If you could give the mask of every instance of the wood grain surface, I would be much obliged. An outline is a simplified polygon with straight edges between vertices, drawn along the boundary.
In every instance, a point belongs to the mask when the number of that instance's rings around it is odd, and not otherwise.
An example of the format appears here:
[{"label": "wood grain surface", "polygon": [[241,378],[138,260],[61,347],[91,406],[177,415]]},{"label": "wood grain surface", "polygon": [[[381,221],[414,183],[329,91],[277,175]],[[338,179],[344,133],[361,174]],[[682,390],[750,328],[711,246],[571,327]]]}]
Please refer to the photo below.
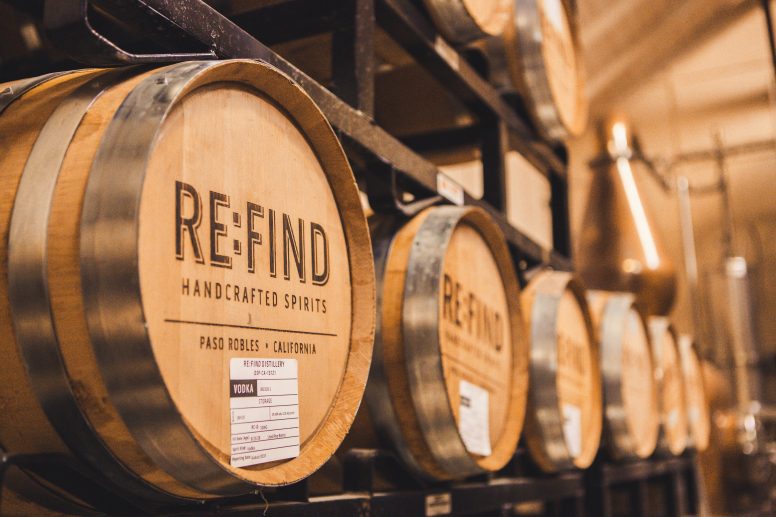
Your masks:
[{"label": "wood grain surface", "polygon": [[686,395],[680,355],[676,336],[670,325],[654,325],[658,320],[653,319],[650,324],[654,330],[652,336],[652,346],[658,350],[658,360],[656,364],[656,375],[658,380],[661,418],[664,440],[669,452],[674,455],[679,455],[686,449],[689,430],[688,425]]},{"label": "wood grain surface", "polygon": [[659,431],[659,423],[660,419],[658,407],[657,387],[654,381],[653,366],[648,334],[641,316],[635,309],[631,309],[628,314],[623,345],[622,368],[622,393],[628,426],[634,438],[638,456],[644,458],[649,457],[654,451]]},{"label": "wood grain surface", "polygon": [[[434,323],[438,337],[445,394],[452,420],[460,425],[461,397],[461,382],[465,381],[488,392],[487,424],[491,455],[468,453],[483,471],[494,471],[503,466],[513,454],[523,421],[527,388],[527,350],[515,294],[517,287],[514,276],[509,279],[504,268],[512,267],[505,250],[495,251],[490,240],[504,237],[494,234],[494,227],[464,217],[455,226],[446,247],[434,251],[441,255],[442,270],[439,281],[437,319]],[[413,393],[408,377],[406,348],[419,345],[408,341],[404,334],[402,317],[407,287],[407,271],[412,267],[410,255],[421,227],[432,212],[433,208],[422,212],[400,228],[392,238],[383,280],[382,327],[383,359],[392,406],[410,453],[426,475],[439,479],[459,478],[459,473],[446,471],[430,451],[413,402]]]},{"label": "wood grain surface", "polygon": [[0,341],[0,377],[3,381],[0,390],[0,442],[6,450],[21,453],[52,451],[62,451],[65,447],[49,423],[38,402],[34,389],[26,375],[24,363],[15,341],[11,312],[8,299],[7,243],[10,219],[16,192],[26,161],[39,133],[51,114],[65,97],[96,73],[92,71],[69,74],[47,82],[29,91],[10,105],[0,117],[0,211],[0,308],[0,330],[5,338]]},{"label": "wood grain surface", "polygon": [[[540,468],[551,473],[560,469],[556,459],[562,456],[576,468],[587,468],[594,460],[600,443],[603,419],[602,384],[599,346],[581,283],[568,273],[545,270],[535,274],[524,291],[521,300],[532,340],[553,336],[554,358],[550,359],[550,352],[545,349],[549,341],[531,342],[533,367],[546,371],[554,380],[554,387],[538,386],[539,380],[532,377],[525,437],[529,452]],[[554,443],[555,437],[547,434],[550,419],[557,421],[561,427],[557,431],[562,444]],[[549,406],[549,399],[538,395],[539,390],[546,392],[554,390],[553,398],[557,401],[557,406]]]},{"label": "wood grain surface", "polygon": [[704,384],[702,361],[691,337],[683,334],[679,339],[686,393],[688,422],[689,426],[692,446],[699,452],[705,451],[709,446],[711,430],[711,419],[709,403]]},{"label": "wood grain surface", "polygon": [[[184,427],[227,472],[249,484],[274,485],[291,483],[309,475],[333,454],[352,422],[366,383],[374,333],[374,276],[369,236],[355,181],[342,148],[319,109],[299,87],[272,68],[248,60],[210,64],[188,80],[168,110],[143,152],[151,151],[138,188],[136,264],[145,329],[152,357]],[[86,311],[96,310],[126,319],[121,307],[85,307],[82,271],[81,219],[90,173],[110,128],[124,124],[127,96],[150,81],[165,88],[166,69],[127,74],[93,101],[77,129],[58,171],[47,235],[47,274],[54,322],[66,376],[78,406],[98,437],[125,467],[157,488],[186,498],[212,495],[189,487],[160,466],[138,442],[113,399],[104,365],[94,351]],[[230,466],[230,359],[235,358],[294,358],[299,364],[298,390],[301,451],[297,458],[244,468]],[[0,195],[0,228],[6,237],[16,186],[38,132],[66,96],[96,73],[83,71],[49,81],[27,93],[0,117],[3,185]],[[12,452],[44,452],[64,449],[36,400],[14,341],[4,339],[0,376],[9,380],[0,391],[0,442]],[[13,336],[4,273],[0,282],[0,322],[8,336]],[[116,239],[127,239],[132,227],[115,226]],[[154,401],[148,398],[149,421],[153,423]],[[108,262],[115,260],[110,250],[98,259]],[[0,261],[5,268],[6,246],[1,246]],[[117,293],[131,286],[114,285]]]}]

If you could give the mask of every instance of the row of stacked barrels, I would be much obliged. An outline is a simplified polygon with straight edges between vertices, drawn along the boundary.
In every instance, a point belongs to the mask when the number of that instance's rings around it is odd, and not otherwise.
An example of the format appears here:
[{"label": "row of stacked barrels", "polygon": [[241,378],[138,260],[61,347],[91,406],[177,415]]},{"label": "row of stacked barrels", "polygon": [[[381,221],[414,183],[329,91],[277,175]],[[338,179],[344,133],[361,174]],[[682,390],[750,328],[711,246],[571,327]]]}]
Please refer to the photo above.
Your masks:
[{"label": "row of stacked barrels", "polygon": [[[535,461],[547,471],[588,467],[596,455],[605,420],[607,448],[617,457],[648,457],[656,447],[678,455],[686,446],[689,419],[695,447],[703,448],[706,414],[697,359],[691,346],[679,347],[669,324],[654,323],[651,354],[645,321],[629,295],[590,293],[592,312],[583,289],[570,273],[538,272],[521,295],[511,254],[499,226],[481,208],[434,206],[408,220],[395,216],[365,217],[352,171],[331,127],[307,95],[275,69],[253,61],[184,62],[159,69],[89,70],[55,74],[11,85],[3,91],[0,120],[2,199],[0,218],[3,240],[0,281],[3,341],[0,442],[12,454],[74,453],[109,482],[132,496],[161,504],[253,492],[255,487],[291,484],[313,473],[337,451],[359,413],[347,446],[389,444],[408,467],[427,479],[453,479],[501,469],[514,455],[521,433]],[[24,495],[32,483],[8,479]]]},{"label": "row of stacked barrels", "polygon": [[537,127],[548,139],[561,140],[580,135],[586,128],[588,120],[588,104],[585,94],[584,68],[581,55],[573,0],[422,0],[439,31],[451,45],[466,49],[476,49],[484,55],[489,64],[489,77],[494,86],[503,93],[514,91],[521,95]]},{"label": "row of stacked barrels", "polygon": [[702,452],[709,443],[710,417],[703,384],[701,359],[690,337],[678,336],[667,318],[647,318],[632,294],[586,290],[573,273],[537,269],[521,294],[506,242],[494,221],[479,209],[447,206],[428,208],[408,221],[391,216],[372,216],[371,225],[378,283],[376,343],[365,396],[366,410],[361,410],[346,447],[365,447],[388,444],[419,477],[434,480],[459,479],[502,469],[514,454],[521,436],[533,461],[547,473],[589,467],[600,453],[615,461],[644,459],[654,455],[680,455],[690,447]]},{"label": "row of stacked barrels", "polygon": [[[332,457],[345,440],[389,444],[409,467],[428,479],[452,479],[501,469],[514,454],[521,434],[539,465],[549,470],[588,466],[598,451],[603,411],[613,435],[607,441],[623,456],[649,456],[650,447],[638,441],[646,424],[659,422],[643,409],[652,392],[652,355],[644,357],[605,334],[623,358],[620,365],[606,349],[599,364],[599,343],[583,291],[568,273],[539,273],[521,297],[511,255],[498,226],[480,209],[446,206],[429,209],[408,221],[388,216],[366,220],[348,158],[323,114],[298,85],[270,66],[245,60],[179,63],[155,70],[140,68],[62,72],[0,86],[0,329],[5,337],[0,343],[0,448],[10,455],[73,454],[94,474],[135,500],[161,505],[250,493],[258,487],[286,485],[306,478]],[[667,402],[663,443],[675,454],[684,431],[671,431],[702,410],[686,411],[680,372],[664,366],[656,369]],[[49,496],[54,487],[30,470],[7,473],[4,482],[19,501]],[[83,512],[84,501],[59,493],[59,511]],[[625,364],[645,379],[642,387],[622,387]],[[609,313],[619,302],[607,301],[600,324],[617,327]],[[675,361],[679,356],[670,345],[659,361]]]},{"label": "row of stacked barrels", "polygon": [[677,335],[668,319],[646,317],[632,294],[585,290],[575,274],[548,270],[536,271],[521,294],[505,242],[496,224],[480,209],[445,206],[427,209],[406,222],[387,216],[374,216],[371,221],[378,285],[377,326],[374,355],[365,398],[367,411],[362,411],[347,446],[366,447],[388,442],[405,463],[421,477],[434,480],[453,479],[500,470],[514,454],[521,433],[532,460],[546,473],[591,466],[603,441],[606,456],[615,461],[682,454],[688,447],[701,451],[707,447],[710,429],[709,412],[703,385],[701,360],[691,338]]}]

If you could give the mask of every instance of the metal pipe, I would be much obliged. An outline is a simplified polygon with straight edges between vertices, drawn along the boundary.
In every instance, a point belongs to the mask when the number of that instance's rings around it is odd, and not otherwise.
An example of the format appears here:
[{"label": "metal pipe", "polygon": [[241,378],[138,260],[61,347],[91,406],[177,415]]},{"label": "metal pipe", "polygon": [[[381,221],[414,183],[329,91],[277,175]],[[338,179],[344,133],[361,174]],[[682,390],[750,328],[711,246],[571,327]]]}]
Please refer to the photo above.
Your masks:
[{"label": "metal pipe", "polygon": [[[728,157],[771,150],[776,152],[776,140],[770,139],[751,142],[724,147],[718,141],[714,149],[690,152],[677,155],[663,167],[659,168],[654,161],[646,156],[637,145],[633,151],[631,159],[643,163],[649,173],[665,191],[670,192],[675,188],[675,183],[670,180],[669,172],[681,164],[706,161],[718,161],[721,155]],[[701,194],[719,192],[724,188],[722,180],[709,185],[689,185],[690,193]]]},{"label": "metal pipe", "polygon": [[721,196],[723,224],[722,225],[723,249],[726,257],[730,257],[734,256],[735,240],[733,216],[729,190],[729,180],[728,178],[724,151],[721,142],[721,138],[718,133],[714,135],[717,149],[716,159],[718,174],[718,183]]},{"label": "metal pipe", "polygon": [[742,452],[747,455],[758,455],[762,453],[765,442],[765,437],[762,432],[762,390],[759,366],[760,361],[754,326],[754,318],[748,272],[746,261],[743,257],[727,257],[725,265],[728,293],[727,303],[736,400],[738,413],[737,440]]},{"label": "metal pipe", "polygon": [[776,150],[776,142],[773,138],[766,140],[761,140],[728,146],[721,148],[717,146],[713,149],[708,150],[694,151],[676,155],[672,161],[670,167],[683,163],[700,161],[715,160],[720,150],[727,156],[732,156],[771,150]]},{"label": "metal pipe", "polygon": [[[679,207],[680,226],[685,268],[696,336],[700,337],[704,330],[701,308],[701,298],[699,292],[699,285],[698,262],[696,252],[696,244],[692,217],[689,179],[684,176],[677,176],[676,181],[677,196]],[[699,343],[706,343],[706,339],[698,339]]]}]

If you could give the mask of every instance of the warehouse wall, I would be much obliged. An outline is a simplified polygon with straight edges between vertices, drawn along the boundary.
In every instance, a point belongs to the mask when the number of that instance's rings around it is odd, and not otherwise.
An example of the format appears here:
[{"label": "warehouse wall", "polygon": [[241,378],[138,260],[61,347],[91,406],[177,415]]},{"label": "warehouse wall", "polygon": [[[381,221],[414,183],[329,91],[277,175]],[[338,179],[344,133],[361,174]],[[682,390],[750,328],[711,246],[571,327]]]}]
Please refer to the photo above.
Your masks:
[{"label": "warehouse wall", "polygon": [[[697,48],[678,57],[660,72],[595,115],[623,115],[630,120],[646,154],[664,165],[673,162],[680,154],[714,149],[715,134],[719,135],[724,147],[774,139],[776,132],[771,65],[764,20],[760,9],[754,9]],[[757,300],[757,316],[763,349],[776,353],[776,321],[772,316],[776,310],[776,148],[729,158],[726,163],[730,181],[731,208],[735,222],[735,253],[744,255],[754,271],[754,294]],[[636,167],[636,180],[647,205],[679,271],[680,289],[673,315],[681,331],[693,331],[692,315],[683,267],[676,194],[665,192],[644,170]],[[705,319],[709,324],[721,301],[719,287],[712,278],[719,272],[723,254],[721,197],[714,193],[693,196],[693,213],[702,286],[707,299],[716,304]],[[592,171],[586,165],[599,149],[594,131],[590,129],[586,135],[571,144],[571,199],[572,227],[578,236]],[[713,160],[673,167],[668,173],[687,175],[693,185],[707,185],[716,181],[717,167]]]}]

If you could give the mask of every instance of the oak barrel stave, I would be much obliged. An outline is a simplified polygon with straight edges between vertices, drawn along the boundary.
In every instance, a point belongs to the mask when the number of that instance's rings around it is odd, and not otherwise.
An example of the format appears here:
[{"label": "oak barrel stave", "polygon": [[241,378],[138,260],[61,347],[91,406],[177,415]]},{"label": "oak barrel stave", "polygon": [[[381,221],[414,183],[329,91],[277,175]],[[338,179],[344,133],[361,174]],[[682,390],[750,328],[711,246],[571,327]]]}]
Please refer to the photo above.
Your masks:
[{"label": "oak barrel stave", "polygon": [[[374,290],[369,237],[353,176],[333,131],[309,98],[286,77],[268,66],[248,61],[182,63],[156,71],[79,72],[56,78],[28,90],[0,118],[15,136],[3,171],[10,177],[0,205],[0,221],[9,232],[8,297],[0,302],[8,315],[1,324],[16,330],[21,356],[12,340],[4,345],[12,359],[2,373],[15,381],[0,392],[3,408],[15,418],[3,420],[0,439],[11,452],[73,452],[122,489],[144,499],[167,503],[173,498],[201,498],[251,492],[254,486],[288,484],[309,475],[331,456],[349,428],[364,389],[370,358],[374,316]],[[170,216],[185,209],[170,203],[175,171],[184,171],[187,183],[218,181],[211,193],[231,182],[242,182],[243,192],[229,192],[216,210],[232,201],[241,208],[247,195],[272,203],[283,225],[295,208],[311,226],[284,225],[286,279],[264,278],[265,283],[299,280],[299,286],[284,291],[294,305],[275,309],[274,323],[280,330],[264,329],[260,319],[252,326],[232,326],[227,317],[254,312],[210,304],[207,316],[226,318],[228,331],[208,330],[207,342],[241,334],[275,333],[273,350],[246,347],[242,335],[232,352],[205,350],[203,333],[199,343],[162,313],[189,307],[202,311],[207,303],[182,299],[188,280],[175,274],[203,274],[204,261],[182,266],[169,230],[182,233],[196,256],[193,224],[186,233]],[[231,466],[228,446],[229,356],[292,359],[299,372],[300,449],[297,456],[261,464]],[[280,143],[261,156],[231,152],[258,121]],[[248,252],[235,241],[234,251],[213,243],[208,258],[242,261]],[[222,273],[214,268],[223,285],[249,284],[261,271]],[[340,333],[311,332],[306,343],[294,336],[302,319],[312,325],[337,327]],[[230,227],[215,215],[217,240],[247,227],[237,211]],[[272,182],[270,161],[287,149],[286,180]],[[196,383],[181,390],[181,367],[221,373],[186,378]],[[305,195],[283,196],[298,183],[310,185],[317,203],[305,202]],[[195,158],[202,148],[210,149],[205,159],[181,161],[183,153]],[[321,310],[310,293],[320,293],[331,317]],[[254,206],[249,232],[265,211]],[[195,167],[208,160],[214,161],[204,177]],[[266,178],[238,177],[264,169]],[[261,235],[254,230],[252,247],[260,247]],[[233,134],[235,144],[212,137]],[[217,395],[201,396],[211,382]],[[312,381],[317,368],[327,377]],[[187,353],[177,353],[175,346],[189,346]],[[220,110],[201,109],[216,104]]]},{"label": "oak barrel stave", "polygon": [[[49,257],[47,234],[55,188],[61,168],[55,166],[63,163],[73,144],[77,145],[75,134],[88,111],[109,87],[115,86],[130,73],[124,71],[111,72],[95,72],[91,78],[64,98],[47,120],[40,132],[26,162],[15,197],[9,232],[8,284],[8,299],[12,312],[16,339],[38,399],[49,419],[68,446],[111,481],[131,493],[152,501],[163,502],[169,500],[145,480],[140,480],[115,459],[125,454],[123,449],[109,449],[95,433],[83,407],[78,384],[71,384],[66,365],[66,351],[59,348],[54,322],[51,318],[52,308],[48,295],[53,287],[47,276],[41,274]],[[179,495],[191,496],[195,493],[180,486]],[[156,483],[166,487],[171,480],[157,478]],[[148,461],[143,455],[138,455],[138,462]]]},{"label": "oak barrel stave", "polygon": [[[492,221],[481,210],[461,207],[438,207],[425,210],[406,223],[400,219],[379,217],[372,220],[373,243],[379,278],[377,342],[365,398],[370,422],[366,423],[419,476],[428,479],[454,479],[496,470],[505,465],[514,452],[522,425],[527,378],[527,348],[524,344],[517,295],[518,285],[504,239]],[[451,292],[454,281],[457,289],[474,289],[470,296],[494,295],[488,301],[501,316],[503,348],[486,350],[488,338],[450,325],[450,311],[456,295]],[[473,441],[468,416],[461,413],[461,389],[470,390],[478,397],[487,392],[487,417],[480,416],[480,423],[487,421],[487,433],[482,430],[481,442]],[[456,359],[463,341],[478,350],[484,359],[472,358],[472,370],[464,371]],[[472,252],[472,264],[480,264],[467,274],[460,254]],[[494,371],[485,371],[481,362],[498,358],[505,358]],[[484,317],[486,309],[481,305],[472,310]]]},{"label": "oak barrel stave", "polygon": [[479,39],[501,35],[511,20],[513,7],[512,0],[424,0],[425,5],[439,31],[450,41],[455,44],[465,44]]},{"label": "oak barrel stave", "polygon": [[531,341],[530,384],[525,437],[529,453],[540,468],[547,472],[589,467],[596,455],[602,432],[602,384],[598,344],[581,283],[569,272],[541,271],[535,274],[522,294],[521,299]]},{"label": "oak barrel stave", "polygon": [[704,452],[709,445],[711,430],[711,419],[709,403],[704,383],[703,364],[696,343],[690,335],[681,334],[678,343],[681,359],[683,376],[687,398],[687,409],[689,432],[688,446],[699,452]]},{"label": "oak barrel stave", "polygon": [[669,318],[652,316],[648,322],[655,367],[655,374],[659,392],[661,419],[661,430],[658,442],[657,451],[663,454],[680,455],[685,451],[688,444],[689,435],[686,394],[677,334]]},{"label": "oak barrel stave", "polygon": [[502,36],[487,39],[480,46],[488,57],[491,69],[491,80],[497,88],[507,91],[516,91],[526,99],[530,113],[538,128],[550,139],[561,141],[581,134],[587,126],[588,108],[584,85],[583,65],[577,35],[571,15],[563,0],[516,0],[513,21],[508,24]]}]

